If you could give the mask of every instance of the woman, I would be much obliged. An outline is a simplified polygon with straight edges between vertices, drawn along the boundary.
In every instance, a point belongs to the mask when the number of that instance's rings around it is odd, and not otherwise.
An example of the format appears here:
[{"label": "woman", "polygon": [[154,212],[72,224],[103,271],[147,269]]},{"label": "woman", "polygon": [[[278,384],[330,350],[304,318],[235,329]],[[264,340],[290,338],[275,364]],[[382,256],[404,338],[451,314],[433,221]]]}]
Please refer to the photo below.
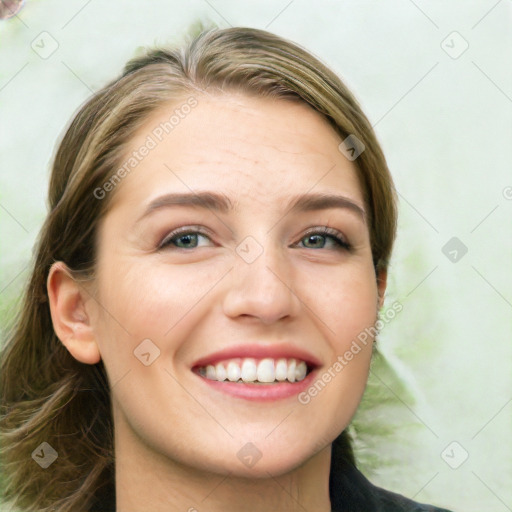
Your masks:
[{"label": "woman", "polygon": [[23,510],[148,512],[173,511],[388,511],[438,510],[374,486],[357,470],[346,430],[362,397],[367,380],[374,336],[357,343],[360,333],[372,332],[385,295],[387,268],[396,229],[395,193],[386,163],[367,118],[341,80],[305,50],[270,33],[252,29],[206,30],[178,49],[153,51],[128,63],[122,76],[94,95],[76,115],[56,154],[50,185],[50,211],[39,240],[35,264],[20,317],[2,356],[2,433],[6,499]]}]

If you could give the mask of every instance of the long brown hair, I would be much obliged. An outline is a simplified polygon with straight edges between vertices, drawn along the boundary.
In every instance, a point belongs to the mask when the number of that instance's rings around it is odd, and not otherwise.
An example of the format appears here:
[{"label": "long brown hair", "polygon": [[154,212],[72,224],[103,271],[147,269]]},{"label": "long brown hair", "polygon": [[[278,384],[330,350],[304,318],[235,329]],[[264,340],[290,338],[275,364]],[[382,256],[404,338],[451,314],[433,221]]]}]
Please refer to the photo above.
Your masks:
[{"label": "long brown hair", "polygon": [[[45,511],[72,512],[85,511],[115,492],[113,426],[107,377],[102,363],[88,366],[75,360],[55,335],[50,315],[46,283],[50,266],[56,261],[63,261],[77,278],[93,279],[95,266],[95,238],[99,221],[105,214],[115,193],[97,194],[119,171],[126,148],[136,131],[152,112],[168,102],[185,102],[192,96],[200,99],[202,91],[237,90],[248,94],[305,102],[324,116],[343,139],[353,135],[364,144],[364,150],[355,161],[367,210],[373,261],[377,272],[387,268],[396,230],[395,192],[385,159],[369,122],[354,98],[339,78],[321,62],[299,46],[268,32],[250,28],[206,29],[190,37],[182,46],[169,49],[153,49],[129,62],[121,76],[104,87],[85,103],[76,115],[61,141],[54,160],[49,189],[49,213],[39,236],[32,270],[18,317],[3,349],[1,361],[1,411],[0,426],[4,500],[24,511]],[[34,452],[47,442],[58,454],[56,461],[46,469],[35,463]]]}]

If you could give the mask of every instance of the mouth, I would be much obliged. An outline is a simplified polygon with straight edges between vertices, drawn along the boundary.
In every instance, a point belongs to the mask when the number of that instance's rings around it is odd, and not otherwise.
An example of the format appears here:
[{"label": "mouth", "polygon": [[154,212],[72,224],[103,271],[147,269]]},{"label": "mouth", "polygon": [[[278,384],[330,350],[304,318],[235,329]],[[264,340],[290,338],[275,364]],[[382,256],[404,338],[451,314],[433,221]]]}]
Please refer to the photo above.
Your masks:
[{"label": "mouth", "polygon": [[227,381],[237,383],[241,383],[257,385],[271,385],[275,383],[284,382],[293,383],[302,381],[313,369],[312,365],[303,360],[292,358],[265,358],[261,359],[251,358],[232,358],[232,359],[220,361],[215,364],[211,364],[203,366],[196,366],[193,370],[200,376],[212,381],[223,382]]},{"label": "mouth", "polygon": [[245,345],[237,347],[229,348],[198,360],[191,368],[193,373],[205,384],[211,389],[238,398],[261,401],[272,401],[295,396],[311,385],[321,365],[320,361],[307,352],[290,345],[271,346],[255,345]]}]

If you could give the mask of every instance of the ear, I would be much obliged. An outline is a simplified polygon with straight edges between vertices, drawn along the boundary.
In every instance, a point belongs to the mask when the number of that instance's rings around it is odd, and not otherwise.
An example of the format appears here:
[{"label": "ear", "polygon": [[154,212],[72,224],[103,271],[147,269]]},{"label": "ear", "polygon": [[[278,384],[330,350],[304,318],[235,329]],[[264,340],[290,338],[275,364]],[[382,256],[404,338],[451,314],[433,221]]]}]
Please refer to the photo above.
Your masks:
[{"label": "ear", "polygon": [[72,276],[67,266],[62,262],[56,262],[51,266],[47,282],[47,287],[52,321],[56,335],[74,358],[83,363],[90,364],[98,363],[102,358],[96,341],[95,335],[86,308],[88,293],[76,281]]},{"label": "ear", "polygon": [[387,270],[383,269],[379,269],[377,275],[378,300],[378,311],[382,308],[384,302],[385,294],[387,283]]}]

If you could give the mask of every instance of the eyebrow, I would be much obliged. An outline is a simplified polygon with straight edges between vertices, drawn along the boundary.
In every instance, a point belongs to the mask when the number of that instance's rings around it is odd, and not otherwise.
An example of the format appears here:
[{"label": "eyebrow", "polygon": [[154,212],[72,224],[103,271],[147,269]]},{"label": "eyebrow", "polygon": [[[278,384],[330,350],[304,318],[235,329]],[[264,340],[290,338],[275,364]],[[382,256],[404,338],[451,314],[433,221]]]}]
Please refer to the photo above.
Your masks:
[{"label": "eyebrow", "polygon": [[[162,208],[176,206],[183,206],[201,208],[211,210],[222,213],[227,213],[234,210],[235,207],[228,197],[223,194],[205,191],[203,192],[179,193],[171,193],[158,197],[151,202],[137,222],[141,220],[153,212]],[[346,209],[354,213],[364,221],[365,219],[365,210],[354,201],[341,195],[321,193],[307,193],[292,198],[287,204],[286,213],[297,212],[315,211],[334,208],[339,208]]]},{"label": "eyebrow", "polygon": [[338,208],[347,209],[358,215],[364,222],[365,218],[365,210],[355,202],[347,197],[333,194],[319,193],[313,194],[305,194],[298,196],[290,201],[287,208],[290,212],[297,212],[314,211],[333,208]]}]

